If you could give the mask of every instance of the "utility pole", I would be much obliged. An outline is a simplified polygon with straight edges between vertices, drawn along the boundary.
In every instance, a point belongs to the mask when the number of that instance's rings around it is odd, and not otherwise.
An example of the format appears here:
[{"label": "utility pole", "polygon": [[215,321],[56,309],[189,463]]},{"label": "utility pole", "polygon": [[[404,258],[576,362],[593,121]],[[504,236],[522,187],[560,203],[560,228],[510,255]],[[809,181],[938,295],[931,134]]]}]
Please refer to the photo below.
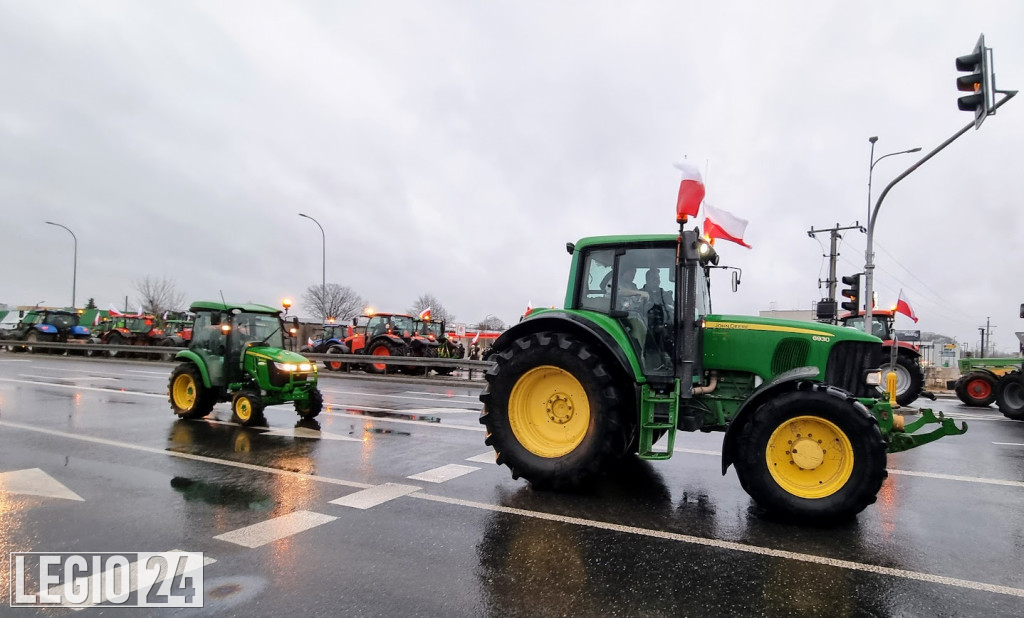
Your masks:
[{"label": "utility pole", "polygon": [[[828,286],[828,299],[830,306],[835,307],[836,295],[836,291],[838,280],[836,271],[838,254],[838,241],[841,237],[838,232],[851,229],[857,229],[863,232],[865,229],[856,222],[851,226],[842,227],[837,223],[833,228],[814,229],[813,227],[807,232],[809,237],[814,238],[816,233],[829,232],[830,236],[830,257],[829,277],[825,282]],[[830,322],[835,323],[835,314]],[[819,287],[823,281],[819,280]]]},{"label": "utility pole", "polygon": [[981,343],[980,342],[979,358],[985,358],[985,327],[977,327],[980,333]]}]

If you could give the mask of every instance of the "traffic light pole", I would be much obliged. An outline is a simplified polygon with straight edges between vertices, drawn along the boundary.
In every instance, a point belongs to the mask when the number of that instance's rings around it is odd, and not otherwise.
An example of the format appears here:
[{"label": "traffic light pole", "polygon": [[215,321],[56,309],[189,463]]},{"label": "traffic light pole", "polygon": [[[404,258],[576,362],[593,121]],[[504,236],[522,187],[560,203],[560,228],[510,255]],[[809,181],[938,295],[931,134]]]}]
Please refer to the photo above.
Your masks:
[{"label": "traffic light pole", "polygon": [[[890,182],[881,193],[871,214],[868,224],[865,258],[865,279],[864,300],[865,312],[864,331],[868,334],[872,334],[873,286],[874,254],[873,247],[873,240],[874,230],[880,208],[887,194],[894,186],[921,166],[954,141],[976,126],[974,120],[966,125]],[[1006,102],[1016,95],[1017,91],[997,91],[996,92],[1005,96],[992,108],[992,113]]]}]

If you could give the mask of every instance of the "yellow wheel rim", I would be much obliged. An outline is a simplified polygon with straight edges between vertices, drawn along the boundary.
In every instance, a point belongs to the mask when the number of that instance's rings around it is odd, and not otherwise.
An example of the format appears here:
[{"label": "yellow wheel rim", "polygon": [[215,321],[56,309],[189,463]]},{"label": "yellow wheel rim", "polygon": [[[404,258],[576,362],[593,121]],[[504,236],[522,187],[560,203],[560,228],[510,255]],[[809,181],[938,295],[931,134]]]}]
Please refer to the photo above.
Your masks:
[{"label": "yellow wheel rim", "polygon": [[588,430],[591,419],[589,400],[581,383],[569,372],[553,366],[540,366],[525,373],[516,383],[509,398],[508,418],[511,428],[519,443],[530,452],[541,457],[552,458],[563,456],[573,451],[583,440]]},{"label": "yellow wheel rim", "polygon": [[188,411],[192,409],[196,400],[196,385],[191,375],[183,374],[177,377],[173,384],[172,393],[175,405],[182,410]]},{"label": "yellow wheel rim", "polygon": [[235,408],[235,413],[242,422],[250,420],[252,413],[252,404],[248,397],[244,396],[240,396],[236,401]]},{"label": "yellow wheel rim", "polygon": [[765,456],[769,471],[777,483],[787,492],[798,497],[812,499],[824,498],[840,490],[849,480],[852,474],[854,458],[851,442],[845,433],[832,422],[816,416],[800,416],[788,420],[777,427],[768,440]]}]

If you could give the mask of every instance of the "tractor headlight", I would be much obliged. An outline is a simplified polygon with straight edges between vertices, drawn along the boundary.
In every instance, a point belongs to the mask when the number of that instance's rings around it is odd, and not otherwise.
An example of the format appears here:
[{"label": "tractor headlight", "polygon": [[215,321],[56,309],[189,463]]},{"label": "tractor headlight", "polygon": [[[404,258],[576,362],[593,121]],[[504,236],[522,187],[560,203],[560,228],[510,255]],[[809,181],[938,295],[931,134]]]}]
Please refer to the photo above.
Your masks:
[{"label": "tractor headlight", "polygon": [[872,386],[877,386],[882,383],[881,370],[875,370],[877,371],[872,371],[866,374],[865,383]]},{"label": "tractor headlight", "polygon": [[312,368],[311,364],[307,362],[298,364],[294,363],[286,363],[274,362],[274,366],[279,370],[286,372],[309,372]]}]

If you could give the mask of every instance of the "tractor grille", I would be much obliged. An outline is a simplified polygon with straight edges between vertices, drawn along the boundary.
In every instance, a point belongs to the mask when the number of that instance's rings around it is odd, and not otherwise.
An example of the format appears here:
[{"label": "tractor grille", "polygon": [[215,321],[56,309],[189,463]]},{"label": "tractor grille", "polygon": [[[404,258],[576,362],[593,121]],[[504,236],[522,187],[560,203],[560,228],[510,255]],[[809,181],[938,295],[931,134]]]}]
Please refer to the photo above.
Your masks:
[{"label": "tractor grille", "polygon": [[881,362],[882,348],[880,343],[847,341],[835,344],[830,352],[827,365],[825,379],[826,383],[840,388],[856,396],[865,397],[871,396],[877,393],[874,387],[865,384],[865,377],[867,372],[878,369]]},{"label": "tractor grille", "polygon": [[810,348],[810,344],[807,339],[791,338],[787,338],[782,340],[776,348],[772,358],[771,367],[772,375],[776,375],[795,368],[805,366]]}]

